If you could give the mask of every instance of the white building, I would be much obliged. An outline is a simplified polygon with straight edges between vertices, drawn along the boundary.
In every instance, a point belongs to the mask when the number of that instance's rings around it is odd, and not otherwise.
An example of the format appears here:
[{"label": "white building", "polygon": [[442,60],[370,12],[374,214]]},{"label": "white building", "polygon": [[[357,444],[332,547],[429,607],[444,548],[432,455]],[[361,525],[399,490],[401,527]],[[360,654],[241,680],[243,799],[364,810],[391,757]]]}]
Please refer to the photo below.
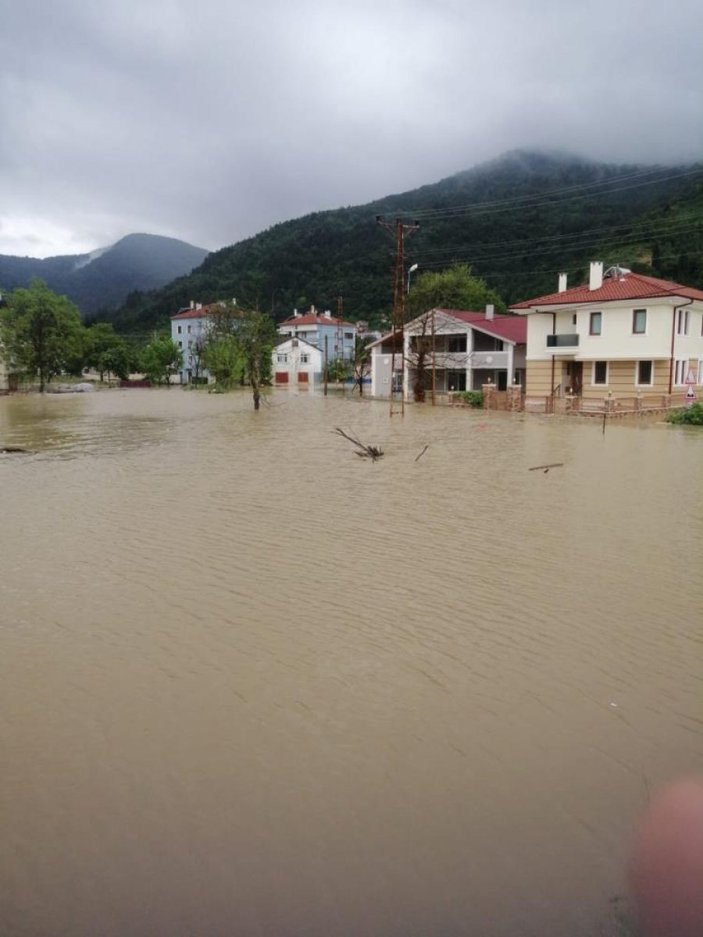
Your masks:
[{"label": "white building", "polygon": [[531,396],[557,397],[567,395],[586,398],[602,398],[609,395],[616,398],[684,396],[689,388],[700,398],[703,387],[703,291],[616,267],[603,271],[603,262],[592,262],[588,284],[568,289],[566,274],[560,275],[557,292],[519,303],[511,308],[527,318],[527,394]]},{"label": "white building", "polygon": [[433,392],[440,395],[467,390],[480,390],[485,383],[494,383],[499,390],[505,390],[509,384],[524,383],[526,324],[519,316],[495,315],[491,305],[483,312],[443,309],[433,309],[414,319],[405,326],[402,347],[399,334],[394,341],[392,333],[371,344],[372,361],[371,370],[372,396],[389,397],[392,385],[396,392],[403,386],[406,399],[421,399],[418,390],[420,383],[427,397]]},{"label": "white building", "polygon": [[319,348],[302,338],[288,338],[273,349],[272,356],[272,368],[275,384],[280,386],[289,385],[294,387],[303,385],[313,388],[316,381],[321,381],[323,368],[323,355]]},{"label": "white building", "polygon": [[354,355],[356,328],[355,324],[332,316],[329,310],[319,315],[313,306],[308,313],[301,314],[296,311],[293,316],[278,325],[278,333],[285,338],[300,338],[319,349],[322,354],[323,368],[325,360],[330,363],[338,359],[352,362]]},{"label": "white building", "polygon": [[206,370],[202,368],[202,352],[208,329],[208,322],[213,306],[192,302],[190,307],[171,317],[171,338],[181,351],[183,356],[182,366],[179,372],[180,382],[185,384],[193,381],[208,380],[209,376]]}]

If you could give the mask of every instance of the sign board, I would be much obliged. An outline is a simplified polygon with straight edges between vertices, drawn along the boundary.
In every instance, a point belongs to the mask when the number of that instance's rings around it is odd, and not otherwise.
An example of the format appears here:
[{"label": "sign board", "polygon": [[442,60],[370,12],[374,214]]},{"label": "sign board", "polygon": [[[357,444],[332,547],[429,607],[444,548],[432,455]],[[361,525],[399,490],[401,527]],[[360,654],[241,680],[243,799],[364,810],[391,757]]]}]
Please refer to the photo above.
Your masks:
[{"label": "sign board", "polygon": [[689,368],[685,383],[688,385],[695,385],[697,382],[696,375],[693,368]]},{"label": "sign board", "polygon": [[692,405],[696,398],[696,395],[693,386],[689,385],[687,392],[684,398],[686,406],[689,407]]}]

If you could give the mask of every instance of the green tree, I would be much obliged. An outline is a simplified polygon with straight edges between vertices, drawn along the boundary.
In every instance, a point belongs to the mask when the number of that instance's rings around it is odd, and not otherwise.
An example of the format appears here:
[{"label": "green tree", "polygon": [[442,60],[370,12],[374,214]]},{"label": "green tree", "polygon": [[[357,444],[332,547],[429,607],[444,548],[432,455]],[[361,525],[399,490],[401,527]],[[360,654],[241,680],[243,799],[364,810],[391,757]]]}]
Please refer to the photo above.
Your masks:
[{"label": "green tree", "polygon": [[371,369],[371,353],[370,346],[373,339],[367,336],[356,335],[355,340],[354,353],[352,361],[353,370],[354,386],[358,388],[360,397],[363,395],[363,383],[370,373]]},{"label": "green tree", "polygon": [[101,383],[105,374],[114,374],[121,378],[126,378],[129,372],[131,356],[126,341],[120,336],[116,334],[111,323],[98,322],[86,329],[86,340],[85,361],[86,365],[95,369],[99,374]]},{"label": "green tree", "polygon": [[18,288],[9,295],[7,307],[3,309],[0,321],[0,337],[3,347],[3,353],[10,369],[24,372],[31,377],[38,376],[40,392],[44,392],[46,384],[55,376],[66,370],[75,370],[77,358],[82,354],[82,338],[84,331],[78,310],[66,297],[55,294],[40,280],[33,280],[28,288]]},{"label": "green tree", "polygon": [[431,310],[441,308],[471,311],[482,311],[488,303],[494,305],[497,312],[505,312],[506,305],[496,291],[488,287],[484,280],[473,276],[468,265],[458,264],[445,271],[424,273],[417,277],[407,297],[406,310],[406,321]]},{"label": "green tree", "polygon": [[244,362],[241,349],[237,337],[237,331],[242,312],[233,302],[213,305],[210,310],[207,332],[204,337],[200,360],[203,367],[212,375],[217,383],[227,388],[244,379]]},{"label": "green tree", "polygon": [[242,310],[235,333],[236,339],[244,364],[244,378],[251,385],[255,411],[260,409],[261,385],[271,381],[272,352],[277,336],[272,317],[257,310]]},{"label": "green tree", "polygon": [[143,371],[150,380],[168,385],[172,376],[177,373],[182,364],[182,352],[168,335],[161,335],[154,333],[152,339],[145,347],[142,352],[141,365]]}]

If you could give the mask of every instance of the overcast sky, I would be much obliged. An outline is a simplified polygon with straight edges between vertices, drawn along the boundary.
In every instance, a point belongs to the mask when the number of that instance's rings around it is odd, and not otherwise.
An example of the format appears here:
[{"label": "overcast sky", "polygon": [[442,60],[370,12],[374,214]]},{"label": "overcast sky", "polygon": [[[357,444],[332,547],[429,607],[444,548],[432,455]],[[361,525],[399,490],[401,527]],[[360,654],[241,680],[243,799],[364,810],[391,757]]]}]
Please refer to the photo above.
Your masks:
[{"label": "overcast sky", "polygon": [[39,256],[89,251],[135,231],[174,236],[211,250],[229,244],[278,222],[313,211],[360,203],[436,181],[513,148],[556,147],[582,155],[619,161],[676,163],[703,158],[703,2],[699,0],[425,0],[105,0],[0,0],[0,253]]}]

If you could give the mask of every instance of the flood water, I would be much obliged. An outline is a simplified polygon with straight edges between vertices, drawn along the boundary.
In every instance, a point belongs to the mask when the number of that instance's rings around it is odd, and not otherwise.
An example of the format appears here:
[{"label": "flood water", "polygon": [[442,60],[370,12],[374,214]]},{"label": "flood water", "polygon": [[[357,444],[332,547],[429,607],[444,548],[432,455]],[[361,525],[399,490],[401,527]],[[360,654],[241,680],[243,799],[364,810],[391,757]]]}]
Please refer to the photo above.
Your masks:
[{"label": "flood water", "polygon": [[[0,444],[30,448],[28,454],[0,455],[0,803],[0,932],[5,937],[582,937],[616,934],[632,826],[657,784],[703,768],[703,431],[653,424],[609,425],[603,435],[600,423],[418,406],[390,419],[387,404],[275,392],[257,415],[247,393],[219,396],[174,389],[0,398]],[[357,458],[335,426],[386,450],[376,464]],[[546,474],[530,467],[560,462]]]}]

